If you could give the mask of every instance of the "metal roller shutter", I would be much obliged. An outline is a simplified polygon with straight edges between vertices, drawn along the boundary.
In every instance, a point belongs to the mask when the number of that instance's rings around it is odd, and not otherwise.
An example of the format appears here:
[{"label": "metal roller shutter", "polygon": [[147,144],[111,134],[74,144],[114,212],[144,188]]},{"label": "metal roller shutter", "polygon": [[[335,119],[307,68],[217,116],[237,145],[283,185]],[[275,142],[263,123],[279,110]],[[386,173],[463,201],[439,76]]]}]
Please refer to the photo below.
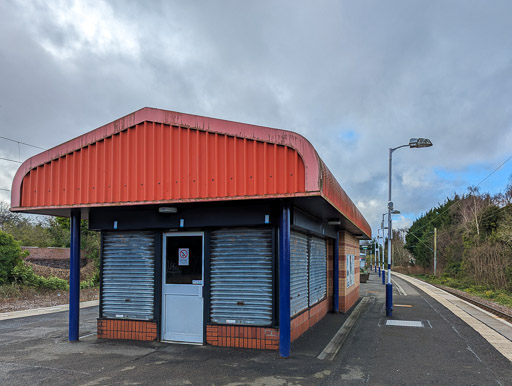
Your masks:
[{"label": "metal roller shutter", "polygon": [[326,296],[327,274],[327,253],[326,242],[325,240],[314,236],[310,236],[309,241],[310,246],[309,275],[309,306],[313,305]]},{"label": "metal roller shutter", "polygon": [[291,317],[308,307],[308,239],[307,235],[299,232],[291,231],[290,240],[290,305]]},{"label": "metal roller shutter", "polygon": [[103,234],[103,251],[102,262],[103,266],[102,277],[102,290],[101,295],[102,317],[111,318],[122,318],[142,320],[150,320],[154,318],[154,252],[155,235],[151,232],[108,232]]},{"label": "metal roller shutter", "polygon": [[217,230],[211,233],[210,249],[211,257],[211,321],[218,323],[253,325],[260,325],[264,326],[272,324],[273,294],[272,271],[272,229],[263,229],[238,228]]}]

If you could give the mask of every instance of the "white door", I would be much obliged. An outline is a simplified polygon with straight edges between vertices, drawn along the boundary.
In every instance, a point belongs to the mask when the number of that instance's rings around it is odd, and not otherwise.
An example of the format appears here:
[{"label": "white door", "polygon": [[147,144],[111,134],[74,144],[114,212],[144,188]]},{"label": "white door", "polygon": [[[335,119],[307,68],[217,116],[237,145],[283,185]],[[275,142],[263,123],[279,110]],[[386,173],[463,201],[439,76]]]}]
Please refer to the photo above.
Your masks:
[{"label": "white door", "polygon": [[203,322],[204,302],[203,298],[204,268],[204,234],[200,232],[175,232],[164,234],[163,240],[162,321],[162,340],[195,343],[203,343]]}]

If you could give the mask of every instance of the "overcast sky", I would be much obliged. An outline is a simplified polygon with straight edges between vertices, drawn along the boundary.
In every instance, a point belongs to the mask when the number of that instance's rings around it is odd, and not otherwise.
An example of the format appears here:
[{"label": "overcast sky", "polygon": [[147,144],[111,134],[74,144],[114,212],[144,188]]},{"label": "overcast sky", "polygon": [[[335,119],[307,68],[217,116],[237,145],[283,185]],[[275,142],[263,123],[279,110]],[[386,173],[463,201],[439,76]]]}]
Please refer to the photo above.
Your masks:
[{"label": "overcast sky", "polygon": [[[501,1],[318,1],[126,1],[47,0],[37,1],[4,0],[0,2],[0,135],[47,149],[146,106],[297,131],[310,140],[343,187],[376,231],[387,202],[388,148],[408,143],[410,137],[429,137],[435,145],[427,149],[401,149],[394,153],[393,200],[403,215],[396,218],[399,226],[410,225],[413,219],[455,192],[464,193],[469,185],[475,185],[512,155],[512,1]],[[512,172],[512,160],[479,186],[482,191],[498,192],[504,189]],[[23,160],[39,150],[0,139],[0,157]],[[0,160],[0,188],[9,189],[18,164]],[[0,199],[9,200],[9,192],[0,190]]]}]

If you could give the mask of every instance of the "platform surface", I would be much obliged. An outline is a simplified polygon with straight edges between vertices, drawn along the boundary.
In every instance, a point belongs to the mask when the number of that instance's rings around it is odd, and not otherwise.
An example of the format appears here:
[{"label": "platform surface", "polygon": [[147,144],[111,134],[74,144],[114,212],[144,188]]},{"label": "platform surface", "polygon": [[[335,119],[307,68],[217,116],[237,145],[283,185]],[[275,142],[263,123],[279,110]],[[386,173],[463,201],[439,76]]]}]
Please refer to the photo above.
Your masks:
[{"label": "platform surface", "polygon": [[[67,311],[42,314],[40,309],[31,316],[29,311],[0,322],[0,384],[17,385],[108,385],[141,384],[164,385],[172,384],[225,385],[489,385],[512,385],[512,362],[494,346],[498,342],[508,349],[512,343],[508,339],[509,327],[467,304],[440,294],[428,287],[421,289],[405,279],[394,276],[394,308],[392,318],[385,317],[385,289],[377,275],[372,273],[368,282],[361,285],[361,298],[366,300],[351,329],[344,329],[352,314],[330,314],[292,344],[290,359],[281,359],[277,352],[270,351],[181,345],[153,342],[113,341],[97,340],[95,334],[98,306],[80,309],[80,343],[67,342]],[[318,358],[340,330],[347,335],[335,341],[343,344],[331,359]]]}]

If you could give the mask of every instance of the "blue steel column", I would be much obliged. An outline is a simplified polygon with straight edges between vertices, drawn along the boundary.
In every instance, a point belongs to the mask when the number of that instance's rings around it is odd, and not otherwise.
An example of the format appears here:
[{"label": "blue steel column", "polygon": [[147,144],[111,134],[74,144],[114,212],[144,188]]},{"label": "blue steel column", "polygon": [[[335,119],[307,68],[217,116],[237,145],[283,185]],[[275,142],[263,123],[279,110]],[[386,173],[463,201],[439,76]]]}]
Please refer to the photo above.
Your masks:
[{"label": "blue steel column", "polygon": [[290,323],[291,325],[290,304],[290,208],[288,204],[284,204],[281,208],[279,230],[279,324],[280,328],[279,343],[279,349],[281,357],[289,357],[290,353],[291,340]]},{"label": "blue steel column", "polygon": [[339,233],[337,230],[336,234],[336,238],[334,242],[334,255],[333,276],[333,304],[334,312],[337,313],[339,312]]},{"label": "blue steel column", "polygon": [[80,289],[80,224],[81,216],[79,211],[71,212],[70,227],[70,285],[69,308],[69,341],[79,341],[79,311]]}]

